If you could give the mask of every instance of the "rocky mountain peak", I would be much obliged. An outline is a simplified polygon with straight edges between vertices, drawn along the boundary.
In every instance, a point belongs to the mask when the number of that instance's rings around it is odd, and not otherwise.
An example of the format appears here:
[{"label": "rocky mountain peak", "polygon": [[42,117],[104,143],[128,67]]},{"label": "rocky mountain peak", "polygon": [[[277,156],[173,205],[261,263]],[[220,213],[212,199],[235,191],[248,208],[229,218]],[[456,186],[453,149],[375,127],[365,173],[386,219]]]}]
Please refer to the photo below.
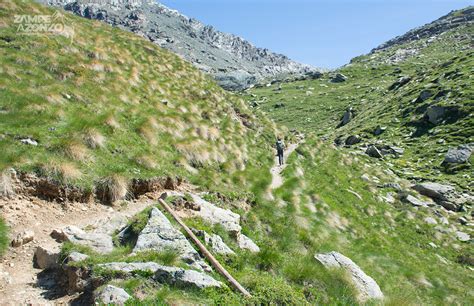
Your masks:
[{"label": "rocky mountain peak", "polygon": [[470,6],[460,10],[453,11],[428,24],[415,28],[400,36],[398,36],[388,41],[373,49],[371,53],[387,49],[393,46],[404,44],[421,39],[428,38],[433,38],[447,31],[458,27],[472,25],[474,22],[474,6]]}]

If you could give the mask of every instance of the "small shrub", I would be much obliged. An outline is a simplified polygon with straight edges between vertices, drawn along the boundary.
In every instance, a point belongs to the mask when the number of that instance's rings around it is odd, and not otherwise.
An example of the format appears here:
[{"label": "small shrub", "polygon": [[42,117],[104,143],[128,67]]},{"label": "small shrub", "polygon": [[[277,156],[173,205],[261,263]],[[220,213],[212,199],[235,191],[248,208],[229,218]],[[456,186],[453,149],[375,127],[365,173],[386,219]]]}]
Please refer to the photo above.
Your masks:
[{"label": "small shrub", "polygon": [[8,246],[9,239],[8,238],[8,228],[5,222],[1,217],[0,219],[0,256],[2,256],[5,252]]}]

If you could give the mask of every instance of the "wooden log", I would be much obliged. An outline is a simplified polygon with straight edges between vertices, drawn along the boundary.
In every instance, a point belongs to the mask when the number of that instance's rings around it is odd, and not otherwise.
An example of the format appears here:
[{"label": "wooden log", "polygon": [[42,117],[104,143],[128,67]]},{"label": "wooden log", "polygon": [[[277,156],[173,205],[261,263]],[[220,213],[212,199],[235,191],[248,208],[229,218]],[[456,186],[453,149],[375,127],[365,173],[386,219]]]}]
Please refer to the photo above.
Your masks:
[{"label": "wooden log", "polygon": [[167,203],[162,199],[167,197],[164,193],[158,200],[161,205],[176,221],[184,230],[188,236],[194,243],[198,247],[201,252],[209,261],[214,268],[238,291],[247,297],[251,297],[251,294],[234,278],[230,274],[217,260],[207,249],[188,227],[184,223],[175,213]]}]

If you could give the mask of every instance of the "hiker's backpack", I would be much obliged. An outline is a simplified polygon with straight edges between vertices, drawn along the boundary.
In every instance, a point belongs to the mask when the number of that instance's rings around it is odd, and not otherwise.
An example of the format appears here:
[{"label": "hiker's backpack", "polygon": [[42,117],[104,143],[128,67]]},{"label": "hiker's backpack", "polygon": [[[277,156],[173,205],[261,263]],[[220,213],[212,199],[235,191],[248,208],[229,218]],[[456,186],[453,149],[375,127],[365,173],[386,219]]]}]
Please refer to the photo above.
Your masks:
[{"label": "hiker's backpack", "polygon": [[283,143],[282,141],[277,141],[276,146],[278,151],[283,151],[284,148]]}]

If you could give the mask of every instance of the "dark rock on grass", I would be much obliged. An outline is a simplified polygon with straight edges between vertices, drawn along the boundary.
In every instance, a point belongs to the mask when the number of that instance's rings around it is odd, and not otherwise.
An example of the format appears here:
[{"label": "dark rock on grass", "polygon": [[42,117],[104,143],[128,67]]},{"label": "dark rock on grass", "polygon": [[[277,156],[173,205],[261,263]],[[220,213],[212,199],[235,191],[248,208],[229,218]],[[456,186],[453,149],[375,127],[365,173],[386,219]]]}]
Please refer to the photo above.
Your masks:
[{"label": "dark rock on grass", "polygon": [[442,122],[445,117],[446,112],[446,108],[445,107],[437,106],[429,106],[425,113],[425,118],[431,123],[435,125],[436,125]]},{"label": "dark rock on grass", "polygon": [[422,90],[417,98],[416,97],[415,103],[420,103],[425,101],[430,98],[434,94],[429,90]]},{"label": "dark rock on grass", "polygon": [[379,158],[383,158],[383,156],[381,152],[379,151],[375,145],[369,145],[369,146],[366,150],[366,154],[370,156],[370,157]]},{"label": "dark rock on grass", "polygon": [[345,82],[347,79],[348,78],[344,75],[340,73],[338,73],[331,77],[330,81],[334,83],[338,83]]},{"label": "dark rock on grass", "polygon": [[321,78],[323,74],[321,72],[317,71],[310,71],[305,74],[305,78],[310,79],[312,80]]},{"label": "dark rock on grass", "polygon": [[352,107],[349,107],[346,111],[341,119],[341,120],[338,126],[337,126],[338,128],[343,126],[347,124],[353,119],[354,115]]},{"label": "dark rock on grass", "polygon": [[400,78],[391,85],[390,85],[388,89],[391,90],[396,90],[403,86],[409,82],[411,81],[411,77],[405,76],[404,76]]},{"label": "dark rock on grass", "polygon": [[381,127],[380,125],[378,126],[377,126],[373,133],[376,136],[378,136],[385,132],[387,128],[385,127]]},{"label": "dark rock on grass", "polygon": [[445,158],[443,162],[443,164],[459,164],[468,162],[473,150],[474,150],[474,143],[469,143],[471,144],[467,144],[461,145],[456,148],[449,148],[448,152],[446,153]]},{"label": "dark rock on grass", "polygon": [[383,299],[384,296],[379,286],[373,278],[364,273],[360,267],[347,257],[337,252],[332,252],[324,254],[316,254],[315,257],[323,266],[330,269],[335,268],[342,269],[348,272],[351,278],[353,284],[358,293],[357,298],[359,302],[364,303],[372,299]]},{"label": "dark rock on grass", "polygon": [[285,107],[285,104],[283,103],[277,103],[274,105],[274,109],[275,107],[276,109]]},{"label": "dark rock on grass", "polygon": [[95,294],[95,299],[96,303],[100,304],[109,305],[124,305],[131,297],[124,289],[120,288],[110,285],[106,285],[105,287],[99,290]]},{"label": "dark rock on grass", "polygon": [[353,136],[349,136],[345,141],[345,145],[350,146],[361,142],[363,140],[358,136],[360,135],[351,135]]}]

